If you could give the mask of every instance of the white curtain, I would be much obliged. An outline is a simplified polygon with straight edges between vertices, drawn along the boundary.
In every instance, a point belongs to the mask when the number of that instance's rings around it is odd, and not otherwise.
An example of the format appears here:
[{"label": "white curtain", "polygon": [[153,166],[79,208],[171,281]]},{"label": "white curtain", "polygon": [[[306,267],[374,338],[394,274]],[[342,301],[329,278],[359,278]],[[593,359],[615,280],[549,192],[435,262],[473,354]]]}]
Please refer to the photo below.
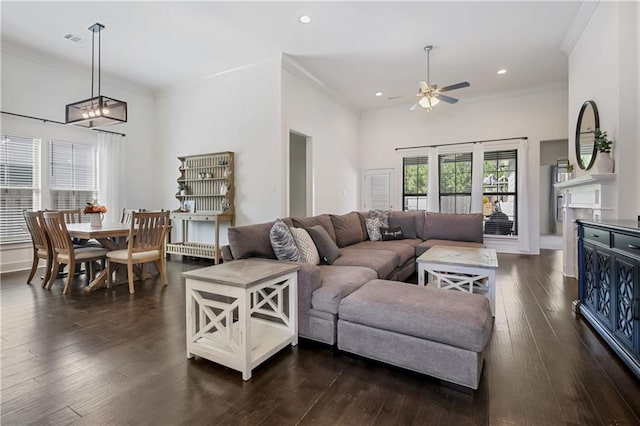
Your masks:
[{"label": "white curtain", "polygon": [[529,218],[530,210],[533,209],[538,212],[535,208],[538,203],[529,203],[528,186],[528,172],[530,168],[528,161],[528,141],[523,139],[519,142],[517,158],[518,170],[518,186],[517,191],[519,204],[518,209],[519,222],[518,231],[519,249],[527,253],[530,249],[529,241],[531,237],[530,234]]},{"label": "white curtain", "polygon": [[124,181],[123,176],[125,172],[125,137],[115,134],[110,133],[98,132],[98,180],[99,200],[100,204],[105,205],[108,210],[105,216],[104,222],[119,222],[124,204],[124,194],[122,189]]}]

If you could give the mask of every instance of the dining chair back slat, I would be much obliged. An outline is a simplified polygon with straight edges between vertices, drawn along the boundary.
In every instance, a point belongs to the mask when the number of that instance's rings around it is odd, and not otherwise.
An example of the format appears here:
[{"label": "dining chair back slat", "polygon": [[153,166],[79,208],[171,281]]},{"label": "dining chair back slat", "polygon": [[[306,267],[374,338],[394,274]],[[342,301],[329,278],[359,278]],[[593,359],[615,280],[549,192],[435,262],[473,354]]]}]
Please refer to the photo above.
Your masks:
[{"label": "dining chair back slat", "polygon": [[26,283],[30,283],[36,272],[40,259],[47,260],[43,286],[46,284],[50,277],[52,263],[52,250],[50,241],[45,228],[44,218],[41,211],[24,211],[23,214],[27,228],[31,237],[33,245],[33,259],[32,268]]},{"label": "dining chair back slat", "polygon": [[146,210],[144,209],[131,209],[123,208],[120,223],[127,224],[131,224],[133,211],[134,212],[143,212]]},{"label": "dining chair back slat", "polygon": [[65,214],[61,211],[43,211],[44,220],[54,253],[58,254],[62,253],[67,255],[73,251],[73,244],[66,227],[66,219]]}]

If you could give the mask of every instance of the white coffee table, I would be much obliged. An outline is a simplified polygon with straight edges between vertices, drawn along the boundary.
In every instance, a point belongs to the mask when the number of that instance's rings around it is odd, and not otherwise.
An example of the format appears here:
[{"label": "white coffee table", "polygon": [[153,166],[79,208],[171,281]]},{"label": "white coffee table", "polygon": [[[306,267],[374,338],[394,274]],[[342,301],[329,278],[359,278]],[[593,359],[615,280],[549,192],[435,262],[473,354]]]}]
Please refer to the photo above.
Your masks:
[{"label": "white coffee table", "polygon": [[494,249],[445,246],[434,246],[417,258],[418,276],[418,286],[425,286],[425,272],[429,277],[428,282],[436,284],[437,288],[448,289],[454,289],[471,293],[480,293],[485,295],[489,300],[493,316],[495,316],[495,281],[498,264],[496,253]]},{"label": "white coffee table", "polygon": [[253,369],[287,345],[297,345],[298,340],[297,325],[297,274],[299,264],[259,259],[247,259],[235,261],[182,273],[186,280],[186,335],[187,357],[199,356],[242,372],[243,380],[250,380]]}]

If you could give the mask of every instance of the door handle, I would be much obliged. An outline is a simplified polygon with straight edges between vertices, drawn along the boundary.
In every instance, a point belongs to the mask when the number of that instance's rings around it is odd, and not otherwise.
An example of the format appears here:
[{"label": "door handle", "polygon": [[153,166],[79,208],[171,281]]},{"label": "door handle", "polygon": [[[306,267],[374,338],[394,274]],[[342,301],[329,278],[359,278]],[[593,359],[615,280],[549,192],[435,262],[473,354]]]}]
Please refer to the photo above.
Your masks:
[{"label": "door handle", "polygon": [[628,244],[628,248],[633,249],[640,249],[640,246],[637,246],[632,244]]},{"label": "door handle", "polygon": [[595,234],[590,234],[591,237],[599,238],[599,235]]}]

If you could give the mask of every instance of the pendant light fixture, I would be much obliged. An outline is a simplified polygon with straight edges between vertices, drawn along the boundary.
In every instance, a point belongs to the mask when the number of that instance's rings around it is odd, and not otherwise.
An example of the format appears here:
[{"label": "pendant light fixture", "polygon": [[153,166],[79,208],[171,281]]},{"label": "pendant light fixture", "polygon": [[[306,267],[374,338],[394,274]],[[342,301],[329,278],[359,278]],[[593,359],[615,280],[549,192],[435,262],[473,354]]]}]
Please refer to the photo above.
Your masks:
[{"label": "pendant light fixture", "polygon": [[[123,123],[127,122],[127,103],[101,95],[101,31],[106,27],[98,22],[88,28],[92,33],[92,65],[91,88],[91,98],[66,105],[65,123],[90,128]],[[97,52],[97,85],[96,82],[95,62],[96,52],[96,33],[98,34],[97,41],[98,45]],[[94,96],[94,90],[97,86],[97,96]]]}]

